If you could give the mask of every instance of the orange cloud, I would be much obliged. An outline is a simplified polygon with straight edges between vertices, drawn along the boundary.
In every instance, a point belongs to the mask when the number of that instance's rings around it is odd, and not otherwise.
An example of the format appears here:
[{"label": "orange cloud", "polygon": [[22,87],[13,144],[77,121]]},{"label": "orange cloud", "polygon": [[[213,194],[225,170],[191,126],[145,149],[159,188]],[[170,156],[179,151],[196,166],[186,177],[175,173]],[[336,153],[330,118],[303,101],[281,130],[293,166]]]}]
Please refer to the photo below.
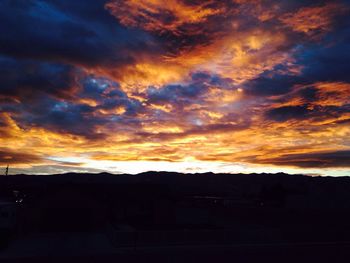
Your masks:
[{"label": "orange cloud", "polygon": [[[100,59],[93,63],[74,63],[75,70],[67,70],[68,80],[57,86],[53,82],[64,78],[47,70],[34,79],[35,73],[28,71],[29,80],[24,81],[20,73],[17,78],[4,78],[9,87],[0,98],[0,145],[4,145],[4,150],[0,150],[0,163],[12,162],[16,166],[44,164],[48,165],[59,162],[84,166],[84,161],[158,161],[179,162],[189,160],[201,160],[233,163],[306,167],[317,166],[324,162],[326,167],[343,167],[348,154],[350,127],[349,101],[350,85],[346,80],[338,80],[344,76],[343,72],[318,80],[317,72],[309,78],[304,71],[304,65],[300,63],[305,41],[315,42],[313,37],[332,30],[335,15],[341,12],[341,5],[336,3],[303,7],[294,12],[282,1],[242,0],[219,1],[151,0],[144,1],[130,0],[111,0],[104,6],[123,26],[109,18],[108,32],[115,25],[123,34],[138,35],[134,37],[126,37],[124,45],[106,45],[111,49]],[[37,97],[36,86],[46,85],[33,106],[28,98],[32,93]],[[99,45],[95,55],[103,51],[104,45]],[[254,85],[263,92],[250,91]],[[14,82],[19,92],[12,94]],[[297,36],[291,31],[303,33],[303,37]],[[328,60],[337,61],[336,54]],[[22,72],[22,66],[12,71]],[[99,37],[100,24],[95,33]],[[54,92],[45,92],[55,86]],[[105,41],[117,41],[111,37]],[[343,161],[337,162],[337,155]],[[34,87],[26,90],[26,85]]]},{"label": "orange cloud", "polygon": [[335,16],[340,12],[344,12],[345,7],[338,3],[327,3],[327,4],[320,6],[305,7],[301,8],[296,12],[291,13],[287,13],[280,17],[280,19],[286,26],[291,27],[293,31],[300,32],[310,35],[325,32],[330,30],[332,26]]},{"label": "orange cloud", "polygon": [[163,0],[148,0],[144,1],[132,0],[123,1],[115,0],[106,4],[106,8],[116,17],[118,18],[121,23],[127,26],[138,27],[142,28],[148,31],[155,31],[161,33],[168,31],[172,31],[175,34],[180,34],[183,29],[181,27],[185,25],[202,23],[206,21],[207,17],[224,12],[222,9],[215,9],[209,6],[213,5],[214,1],[207,1],[193,5],[187,4],[183,1],[179,0],[170,0],[165,3]]},{"label": "orange cloud", "polygon": [[141,28],[152,33],[165,33],[161,41],[165,42],[163,53],[151,56],[138,56],[136,63],[112,73],[114,70],[106,69],[110,76],[116,76],[122,83],[123,88],[128,91],[143,91],[147,85],[158,86],[176,82],[185,81],[188,74],[193,71],[206,71],[213,72],[232,79],[239,83],[256,77],[264,71],[273,69],[277,64],[285,64],[290,72],[297,73],[299,72],[293,62],[292,53],[284,47],[289,46],[288,39],[284,32],[275,27],[263,28],[252,22],[246,22],[244,18],[257,19],[263,22],[273,18],[278,13],[279,4],[268,6],[259,1],[204,1],[193,5],[181,0],[168,1],[166,5],[157,0],[141,1],[127,0],[129,1],[111,1],[105,6],[124,26]]}]

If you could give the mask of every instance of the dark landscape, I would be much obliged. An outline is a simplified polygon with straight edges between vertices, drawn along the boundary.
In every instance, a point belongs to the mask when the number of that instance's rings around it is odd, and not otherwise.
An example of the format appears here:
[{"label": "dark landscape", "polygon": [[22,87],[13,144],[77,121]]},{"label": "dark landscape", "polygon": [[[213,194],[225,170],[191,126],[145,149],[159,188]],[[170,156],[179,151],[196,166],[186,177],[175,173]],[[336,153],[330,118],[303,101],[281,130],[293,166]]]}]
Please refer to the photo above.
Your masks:
[{"label": "dark landscape", "polygon": [[235,258],[241,262],[278,262],[303,262],[307,259],[316,262],[346,262],[350,254],[350,178],[318,177],[282,174],[185,174],[161,172],[148,172],[136,175],[88,174],[71,174],[38,176],[20,175],[0,177],[1,193],[0,211],[1,221],[1,262],[74,262],[81,260],[85,262],[117,262],[122,259],[131,262],[194,262],[198,259],[202,262],[235,262]]},{"label": "dark landscape", "polygon": [[240,263],[264,262],[293,263],[350,263],[350,0],[0,0],[0,263],[77,263],[131,262],[154,263],[220,262]]}]

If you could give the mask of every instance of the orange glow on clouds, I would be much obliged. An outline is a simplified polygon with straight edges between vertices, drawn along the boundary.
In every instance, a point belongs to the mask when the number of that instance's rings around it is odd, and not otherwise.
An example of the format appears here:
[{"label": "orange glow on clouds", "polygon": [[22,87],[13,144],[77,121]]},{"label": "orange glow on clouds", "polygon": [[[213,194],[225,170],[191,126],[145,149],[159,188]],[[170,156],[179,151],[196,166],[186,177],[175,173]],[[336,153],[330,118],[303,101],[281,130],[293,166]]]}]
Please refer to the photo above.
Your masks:
[{"label": "orange glow on clouds", "polygon": [[[185,172],[263,172],[267,171],[332,175],[346,175],[350,170],[350,80],[347,75],[349,47],[346,31],[348,7],[344,1],[317,1],[309,5],[296,1],[227,0],[222,1],[152,0],[110,0],[101,6],[100,12],[83,23],[86,14],[62,15],[52,22],[52,27],[68,16],[73,29],[66,34],[71,38],[54,39],[53,48],[44,40],[48,30],[37,42],[46,44],[28,54],[29,47],[9,52],[9,47],[0,50],[0,80],[6,88],[0,89],[0,164],[10,163],[15,172],[49,173],[71,171],[102,171],[135,173],[150,170],[165,170]],[[50,16],[39,17],[38,13],[39,22]],[[43,51],[48,46],[48,55]]]},{"label": "orange glow on clouds", "polygon": [[336,15],[340,13],[345,11],[346,7],[336,3],[329,3],[321,6],[317,6],[307,7],[299,9],[296,13],[289,13],[285,14],[279,19],[289,27],[290,27],[295,31],[304,33],[309,34],[320,32],[329,31],[332,25],[332,22]]},{"label": "orange glow on clouds", "polygon": [[145,1],[131,0],[125,1],[113,1],[106,4],[106,8],[111,9],[112,14],[118,18],[120,22],[128,26],[139,26],[146,30],[162,32],[165,31],[172,31],[176,34],[180,33],[181,31],[180,27],[186,24],[194,24],[204,22],[208,16],[214,15],[222,12],[222,10],[216,10],[209,7],[214,1],[206,1],[201,4],[191,5],[187,4],[180,0],[170,0],[166,2],[159,0],[147,0]]}]

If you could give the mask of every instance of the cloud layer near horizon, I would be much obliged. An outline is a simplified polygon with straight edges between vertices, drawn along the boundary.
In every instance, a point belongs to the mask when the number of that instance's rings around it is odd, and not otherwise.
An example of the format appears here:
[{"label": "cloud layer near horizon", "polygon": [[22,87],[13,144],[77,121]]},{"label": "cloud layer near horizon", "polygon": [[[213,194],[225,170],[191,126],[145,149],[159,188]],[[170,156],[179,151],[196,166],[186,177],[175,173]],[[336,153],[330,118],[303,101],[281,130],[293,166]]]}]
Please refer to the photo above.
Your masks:
[{"label": "cloud layer near horizon", "polygon": [[226,0],[222,1],[172,0],[168,1],[100,0],[79,1],[57,0],[5,0],[0,3],[0,165],[10,164],[19,168],[29,168],[44,166],[67,165],[67,172],[85,164],[81,159],[96,161],[156,161],[179,162],[190,160],[209,162],[221,162],[245,165],[310,168],[350,168],[350,79],[348,62],[350,58],[350,2],[345,0],[324,1]]}]

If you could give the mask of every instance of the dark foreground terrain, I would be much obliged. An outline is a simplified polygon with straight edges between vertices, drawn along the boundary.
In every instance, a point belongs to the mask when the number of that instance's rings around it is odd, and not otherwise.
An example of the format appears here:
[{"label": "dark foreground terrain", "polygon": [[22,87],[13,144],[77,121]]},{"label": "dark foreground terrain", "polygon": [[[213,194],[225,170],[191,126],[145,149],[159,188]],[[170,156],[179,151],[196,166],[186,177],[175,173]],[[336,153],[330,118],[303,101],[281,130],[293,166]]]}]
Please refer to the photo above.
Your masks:
[{"label": "dark foreground terrain", "polygon": [[72,174],[45,176],[18,175],[0,177],[0,262],[209,262],[350,262],[350,178],[315,177],[281,174],[183,174],[159,172],[150,172],[136,175],[84,174]]}]

